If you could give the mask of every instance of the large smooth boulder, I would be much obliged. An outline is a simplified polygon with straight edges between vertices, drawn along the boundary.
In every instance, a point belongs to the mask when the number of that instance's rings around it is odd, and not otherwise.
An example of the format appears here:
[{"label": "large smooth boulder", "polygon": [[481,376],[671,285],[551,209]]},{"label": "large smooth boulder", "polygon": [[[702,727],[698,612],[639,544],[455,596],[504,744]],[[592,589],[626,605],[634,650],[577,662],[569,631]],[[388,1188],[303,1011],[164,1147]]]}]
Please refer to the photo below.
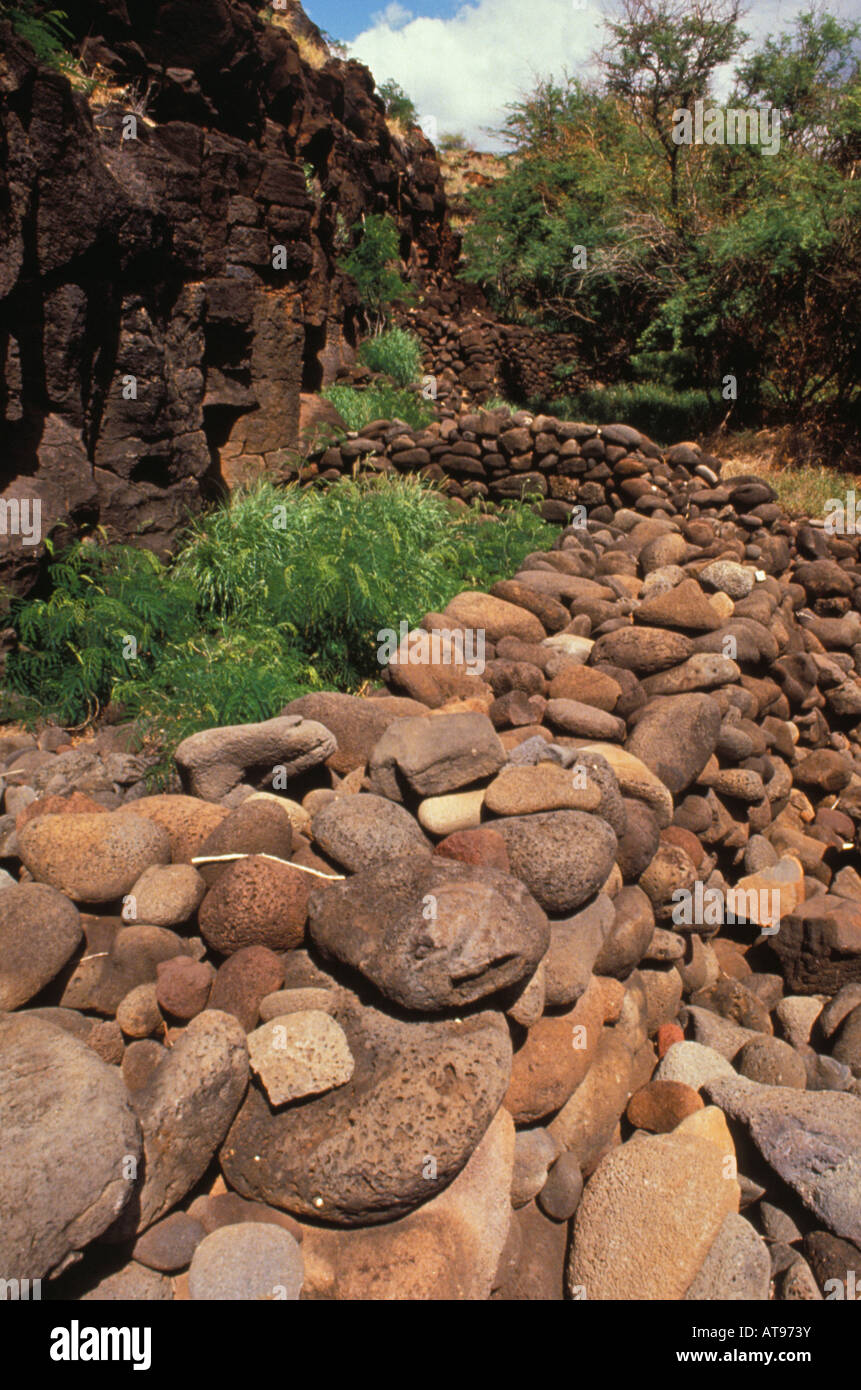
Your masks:
[{"label": "large smooth boulder", "polygon": [[576,1215],[568,1273],[569,1291],[590,1300],[677,1300],[683,1298],[703,1264],[728,1215],[738,1212],[740,1189],[734,1178],[727,1177],[719,1147],[702,1137],[672,1133],[638,1138],[611,1151],[600,1163],[587,1185]]},{"label": "large smooth boulder", "polygon": [[18,837],[19,852],[23,862],[36,881],[48,884],[76,902],[99,904],[115,901],[128,894],[147,867],[169,864],[171,856],[169,838],[166,831],[148,819],[130,814],[112,815],[95,814],[43,815],[24,826]]},{"label": "large smooth boulder", "polygon": [[0,893],[0,1010],[12,1010],[27,1002],[55,977],[72,956],[83,938],[78,910],[68,898],[50,886],[36,883],[9,886]]},{"label": "large smooth boulder", "polygon": [[[236,1019],[227,1014],[210,1008],[193,1019],[143,1087],[134,1092],[131,1099],[143,1132],[145,1157],[143,1182],[127,1215],[136,1218],[133,1229],[141,1231],[175,1207],[203,1175],[236,1114],[248,1084],[249,1070],[248,1051],[244,1031]],[[124,1220],[114,1235],[122,1240],[129,1232]]]},{"label": "large smooth boulder", "polygon": [[311,693],[292,701],[282,709],[281,716],[297,716],[321,724],[333,734],[337,742],[337,750],[327,758],[327,764],[336,772],[343,775],[367,763],[374,748],[390,724],[401,718],[421,716],[426,708],[419,701],[395,696],[387,696],[367,699],[331,691]]},{"label": "large smooth boulder", "polygon": [[549,943],[549,927],[543,911],[518,880],[496,869],[459,864],[439,857],[409,855],[384,863],[336,884],[314,889],[309,902],[309,927],[314,942],[325,955],[341,960],[371,981],[384,995],[405,1008],[430,1011],[471,1003],[527,978],[534,972]]},{"label": "large smooth boulder", "polygon": [[185,791],[208,801],[218,801],[241,782],[269,781],[269,785],[280,768],[284,777],[293,778],[324,761],[337,750],[336,738],[323,724],[296,715],[278,717],[259,723],[211,728],[189,736],[178,745],[174,757]]},{"label": "large smooth boulder", "polygon": [[625,750],[650,768],[675,797],[697,779],[716,748],[721,726],[720,708],[710,696],[698,692],[654,699],[640,713],[635,727],[625,742]]},{"label": "large smooth boulder", "polygon": [[501,819],[493,823],[505,841],[513,873],[524,882],[537,902],[548,912],[571,913],[593,896],[606,880],[613,866],[617,845],[616,837],[610,826],[600,817],[577,811],[562,810]]},{"label": "large smooth boulder", "polygon": [[0,1268],[5,1278],[38,1279],[64,1266],[70,1256],[104,1233],[131,1198],[141,1155],[141,1132],[120,1071],[104,1063],[89,1046],[57,1027],[24,1013],[0,1015],[0,1056],[2,1068],[0,1095]]},{"label": "large smooth boulder", "polygon": [[831,1091],[807,1092],[786,1087],[764,1085],[739,1077],[716,1077],[705,1083],[705,1090],[711,1101],[722,1109],[730,1120],[742,1124],[764,1159],[785,1182],[795,1190],[806,1206],[838,1236],[861,1242],[861,1100],[857,1096]]},{"label": "large smooth boulder", "polygon": [[403,807],[387,798],[370,794],[339,796],[322,807],[313,818],[313,834],[316,842],[332,860],[352,872],[413,852],[430,854],[431,845],[415,820]]},{"label": "large smooth boulder", "polygon": [[372,792],[396,801],[403,801],[402,780],[417,796],[430,797],[454,791],[497,772],[506,761],[506,753],[489,718],[481,713],[439,714],[425,719],[402,719],[388,728],[373,751],[368,773],[369,787]]},{"label": "large smooth boulder", "polygon": [[472,1155],[501,1104],[510,1076],[512,1043],[502,1014],[488,1011],[431,1022],[406,1021],[362,1004],[350,991],[341,990],[333,1015],[344,1031],[356,1066],[352,1078],[334,1091],[274,1110],[257,1083],[253,1083],[221,1149],[221,1164],[228,1182],[241,1195],[296,1214],[341,1226],[367,1226],[396,1219],[424,1203],[448,1185]]},{"label": "large smooth boulder", "polygon": [[482,1301],[488,1299],[511,1222],[510,1188],[514,1156],[514,1125],[505,1108],[500,1109],[461,1173],[445,1189],[399,1220],[358,1230],[307,1225],[303,1229],[302,1251],[306,1270],[306,1290],[312,1297],[339,1300],[435,1300]]}]

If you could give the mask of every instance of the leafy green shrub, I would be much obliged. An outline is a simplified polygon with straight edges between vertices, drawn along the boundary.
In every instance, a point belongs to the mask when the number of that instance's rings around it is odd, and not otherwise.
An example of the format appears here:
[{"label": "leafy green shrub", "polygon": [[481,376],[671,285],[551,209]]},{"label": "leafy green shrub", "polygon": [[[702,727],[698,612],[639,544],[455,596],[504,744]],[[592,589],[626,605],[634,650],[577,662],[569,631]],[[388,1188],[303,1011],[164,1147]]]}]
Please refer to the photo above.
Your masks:
[{"label": "leafy green shrub", "polygon": [[325,388],[322,393],[336,408],[349,429],[360,431],[373,420],[398,418],[416,429],[424,429],[434,417],[432,405],[410,391],[383,383],[376,383],[362,389],[335,384]]},{"label": "leafy green shrub", "polygon": [[399,257],[399,230],[389,214],[373,214],[366,217],[363,223],[354,224],[353,233],[360,232],[360,239],[354,249],[340,261],[342,268],[355,280],[365,310],[372,324],[381,327],[392,304],[400,301],[407,302],[413,298],[413,290],[401,273]]},{"label": "leafy green shrub", "polygon": [[364,341],[359,348],[359,358],[369,369],[389,375],[398,385],[405,387],[416,382],[421,370],[422,344],[415,335],[398,326]]},{"label": "leafy green shrub", "polygon": [[[475,521],[480,513],[473,509],[456,522],[465,546],[461,566],[461,577],[454,592],[467,588],[489,590],[501,577],[509,577],[517,571],[526,555],[536,550],[549,549],[556,533],[556,528],[544,522],[530,500],[505,503],[494,514],[494,523]],[[536,504],[544,499],[536,496],[532,501]]]},{"label": "leafy green shrub", "polygon": [[227,501],[193,520],[173,563],[173,576],[195,589],[201,611],[222,620],[234,619],[243,626],[256,620],[266,624],[283,596],[282,573],[288,557],[284,527],[277,525],[286,507],[294,518],[312,494],[301,493],[295,485],[281,489],[266,480],[250,489],[234,491]]},{"label": "leafy green shrub", "polygon": [[414,103],[404,90],[393,78],[389,78],[379,86],[378,91],[383,100],[387,116],[409,127],[419,125],[419,113]]},{"label": "leafy green shrub", "polygon": [[[9,616],[20,645],[7,659],[7,683],[19,700],[15,714],[32,720],[49,715],[67,725],[88,719],[111,698],[163,752],[158,771],[164,778],[175,743],[201,727],[271,718],[286,702],[310,690],[331,687],[354,689],[380,674],[376,656],[379,629],[417,623],[426,611],[439,611],[463,587],[486,587],[514,572],[529,550],[549,547],[556,532],[528,504],[511,503],[487,520],[477,510],[454,509],[442,494],[416,478],[380,478],[341,482],[326,490],[280,489],[265,481],[192,522],[174,561],[167,566],[145,550],[77,543],[50,565],[51,596],[14,602]],[[127,659],[129,636],[137,640],[137,658]]]},{"label": "leafy green shrub", "polygon": [[265,622],[296,644],[322,680],[354,683],[375,673],[376,631],[404,619],[414,625],[427,611],[441,608],[466,584],[493,583],[540,543],[549,544],[555,532],[528,507],[517,505],[500,513],[498,521],[477,523],[473,512],[454,511],[442,494],[416,478],[397,477],[345,480],[323,491],[276,488],[264,483],[193,524],[190,538],[175,563],[174,574],[195,587],[203,605],[221,617],[232,615],[240,622]]},{"label": "leafy green shrub", "polygon": [[[578,334],[577,358],[593,379],[637,378],[669,387],[720,391],[734,375],[739,397],[730,407],[734,424],[808,423],[818,429],[838,418],[851,426],[861,379],[861,187],[857,175],[861,130],[860,26],[811,5],[795,16],[790,30],[761,40],[753,51],[744,41],[736,0],[700,0],[692,6],[657,0],[627,0],[607,22],[608,38],[592,76],[539,81],[530,95],[510,106],[500,134],[513,151],[500,176],[469,193],[474,215],[465,232],[463,277],[480,286],[503,317]],[[780,138],[677,143],[675,114],[699,97],[719,108],[780,112]],[[722,103],[716,96],[719,73],[734,69],[733,85]],[[665,429],[678,429],[677,417],[660,410]]]}]

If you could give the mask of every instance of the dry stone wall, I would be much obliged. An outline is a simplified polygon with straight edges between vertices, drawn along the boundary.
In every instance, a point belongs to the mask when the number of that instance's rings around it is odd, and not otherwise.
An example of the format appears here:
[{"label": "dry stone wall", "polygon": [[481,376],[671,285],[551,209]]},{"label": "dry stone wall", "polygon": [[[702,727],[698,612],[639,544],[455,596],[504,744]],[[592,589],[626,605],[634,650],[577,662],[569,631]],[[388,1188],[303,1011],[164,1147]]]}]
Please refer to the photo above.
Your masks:
[{"label": "dry stone wall", "polygon": [[[175,790],[151,796],[120,728],[72,748],[63,729],[1,740],[0,901],[0,1207],[0,1270],[55,1281],[59,1297],[181,1299],[815,1300],[852,1297],[861,1272],[861,877],[861,557],[857,538],[784,516],[766,482],[741,477],[721,484],[690,445],[663,453],[633,431],[560,429],[523,417],[495,433],[479,414],[457,459],[522,458],[525,475],[568,444],[590,507],[488,594],[466,591],[399,640],[369,697],[319,691],[292,702],[266,723],[202,730],[177,748]],[[382,421],[375,439],[347,441],[382,467],[397,467],[400,427]]]},{"label": "dry stone wall", "polygon": [[399,321],[421,340],[424,350],[424,370],[436,379],[437,399],[458,411],[480,405],[497,396],[517,401],[548,400],[559,394],[561,384],[558,368],[570,368],[564,379],[565,389],[573,390],[587,379],[579,360],[580,344],[575,334],[550,334],[520,325],[500,323],[484,304],[474,305],[457,300],[447,311],[444,298],[431,292],[424,297],[422,305],[399,314]]}]

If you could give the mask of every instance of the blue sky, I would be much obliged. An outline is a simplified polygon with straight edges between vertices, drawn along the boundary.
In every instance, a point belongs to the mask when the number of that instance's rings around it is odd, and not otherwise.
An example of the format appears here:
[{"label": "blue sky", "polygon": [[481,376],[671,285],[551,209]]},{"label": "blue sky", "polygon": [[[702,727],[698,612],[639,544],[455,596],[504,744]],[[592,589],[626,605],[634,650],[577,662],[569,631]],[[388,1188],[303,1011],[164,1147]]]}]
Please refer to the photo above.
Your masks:
[{"label": "blue sky", "polygon": [[[336,38],[350,42],[361,32],[372,27],[374,15],[384,13],[387,0],[308,0],[303,6],[313,21]],[[462,0],[417,0],[407,6],[415,15],[446,18],[454,15],[462,5]]]},{"label": "blue sky", "polygon": [[[430,138],[460,130],[479,149],[501,148],[488,131],[503,119],[505,105],[533,88],[537,76],[560,75],[564,70],[586,76],[603,35],[602,16],[611,0],[302,0],[308,15],[322,28],[350,45],[351,54],[367,64],[379,83],[393,76],[414,100]],[[741,26],[756,40],[791,27],[795,15],[811,7],[815,0],[750,0]],[[861,0],[827,0],[827,8],[845,20],[861,18]]]}]

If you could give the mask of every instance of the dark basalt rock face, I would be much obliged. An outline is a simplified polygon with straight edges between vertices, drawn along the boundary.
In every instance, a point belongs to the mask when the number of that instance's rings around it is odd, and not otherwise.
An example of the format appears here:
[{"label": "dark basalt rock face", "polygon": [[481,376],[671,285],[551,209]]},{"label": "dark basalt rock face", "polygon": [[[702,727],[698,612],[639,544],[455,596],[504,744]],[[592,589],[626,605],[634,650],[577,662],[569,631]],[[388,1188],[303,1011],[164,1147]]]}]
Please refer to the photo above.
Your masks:
[{"label": "dark basalt rock face", "polygon": [[[399,224],[403,261],[417,278],[449,268],[455,252],[434,148],[415,130],[406,141],[389,131],[371,74],[359,64],[334,58],[309,67],[287,30],[263,23],[259,4],[182,0],[90,0],[65,6],[85,70],[97,79],[90,96],[36,61],[31,48],[0,22],[0,324],[0,498],[41,503],[41,538],[64,522],[63,538],[99,522],[111,536],[164,550],[188,514],[223,482],[234,483],[264,468],[277,471],[298,439],[301,393],[316,391],[354,356],[356,293],[335,262],[346,231],[365,213],[389,212]],[[44,548],[16,530],[14,518],[0,529],[0,575],[20,593],[32,586]],[[318,33],[296,5],[291,27],[314,44]]]}]

